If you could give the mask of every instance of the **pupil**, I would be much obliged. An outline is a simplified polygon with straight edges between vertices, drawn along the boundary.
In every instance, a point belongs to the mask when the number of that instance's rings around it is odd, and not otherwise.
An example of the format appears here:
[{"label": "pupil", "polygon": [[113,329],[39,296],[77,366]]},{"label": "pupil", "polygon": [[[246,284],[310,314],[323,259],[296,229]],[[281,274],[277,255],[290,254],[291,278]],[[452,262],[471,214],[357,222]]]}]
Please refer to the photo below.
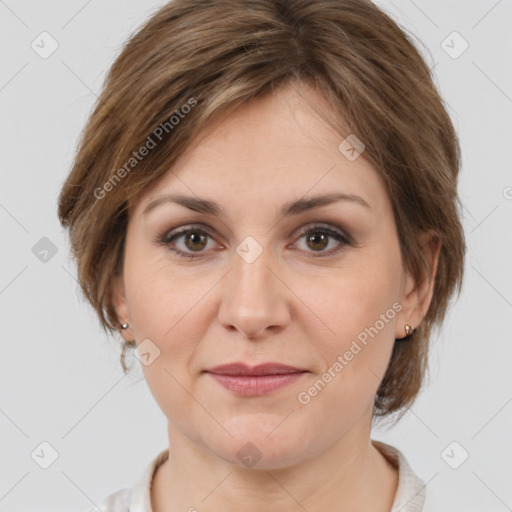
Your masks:
[{"label": "pupil", "polygon": [[325,248],[327,244],[327,237],[324,235],[326,234],[314,234],[316,235],[311,235],[308,240],[313,242],[315,245],[320,237],[323,243],[319,242],[321,243],[321,247],[318,248],[322,249]]},{"label": "pupil", "polygon": [[[196,234],[192,233],[187,236],[187,246],[191,249],[197,248],[198,246],[195,242],[203,242],[202,246],[198,247],[200,248],[204,247],[205,243],[205,235],[201,234]],[[188,245],[190,241],[192,241],[192,245]]]}]

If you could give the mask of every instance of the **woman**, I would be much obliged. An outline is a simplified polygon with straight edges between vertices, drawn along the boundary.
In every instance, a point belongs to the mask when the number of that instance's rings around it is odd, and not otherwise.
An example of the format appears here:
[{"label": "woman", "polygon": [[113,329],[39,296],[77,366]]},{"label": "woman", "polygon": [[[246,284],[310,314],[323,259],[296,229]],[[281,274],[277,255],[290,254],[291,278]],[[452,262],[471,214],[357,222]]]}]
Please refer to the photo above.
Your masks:
[{"label": "woman", "polygon": [[128,42],[112,67],[80,143],[74,164],[60,195],[59,218],[69,232],[81,287],[108,332],[120,331],[124,340],[121,361],[124,371],[126,349],[135,348],[150,390],[168,420],[169,447],[158,454],[131,488],[119,490],[103,500],[102,511],[136,512],[245,510],[405,512],[431,510],[431,496],[398,448],[371,439],[372,420],[399,418],[410,408],[423,382],[432,327],[441,324],[451,296],[462,283],[465,242],[460,220],[457,179],[460,163],[458,139],[424,61],[402,30],[371,2],[364,0],[229,0],[175,0],[162,7]]}]

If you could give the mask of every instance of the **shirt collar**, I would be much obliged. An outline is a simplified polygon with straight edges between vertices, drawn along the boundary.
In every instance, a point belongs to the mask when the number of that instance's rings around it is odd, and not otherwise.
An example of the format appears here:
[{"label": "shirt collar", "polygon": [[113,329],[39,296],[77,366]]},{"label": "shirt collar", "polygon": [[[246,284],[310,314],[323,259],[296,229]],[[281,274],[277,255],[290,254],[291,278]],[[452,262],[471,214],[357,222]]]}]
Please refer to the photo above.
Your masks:
[{"label": "shirt collar", "polygon": [[386,457],[394,467],[398,469],[399,475],[398,485],[394,500],[392,505],[391,512],[422,512],[426,494],[426,487],[424,481],[417,476],[413,471],[401,451],[390,445],[380,441],[372,440],[372,444]]},{"label": "shirt collar", "polygon": [[150,490],[154,474],[159,465],[160,465],[167,460],[169,452],[168,448],[159,453],[151,462],[144,471],[140,478],[136,482],[131,489],[130,503],[129,512],[152,512]]}]

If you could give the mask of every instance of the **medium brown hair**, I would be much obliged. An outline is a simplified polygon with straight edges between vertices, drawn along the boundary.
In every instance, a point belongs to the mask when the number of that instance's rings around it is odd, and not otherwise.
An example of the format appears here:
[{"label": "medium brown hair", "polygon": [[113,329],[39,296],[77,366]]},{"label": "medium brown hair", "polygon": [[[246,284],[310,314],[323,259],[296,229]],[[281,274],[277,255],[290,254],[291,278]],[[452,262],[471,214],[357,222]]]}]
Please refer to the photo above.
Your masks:
[{"label": "medium brown hair", "polygon": [[[374,401],[374,418],[407,409],[419,393],[426,371],[431,328],[441,325],[453,292],[462,285],[465,245],[456,186],[461,157],[459,143],[451,121],[432,79],[431,72],[406,32],[372,2],[360,0],[173,0],[159,9],[125,45],[109,71],[102,90],[80,140],[73,166],[62,188],[57,209],[61,224],[69,229],[71,247],[81,288],[97,313],[105,331],[115,332],[121,327],[113,305],[113,278],[121,273],[129,204],[164,176],[211,118],[292,82],[306,83],[324,95],[333,111],[321,113],[340,135],[340,142],[349,134],[354,134],[367,145],[363,155],[383,178],[394,210],[404,268],[417,278],[429,267],[417,235],[426,231],[434,231],[441,245],[432,301],[422,323],[407,341],[396,341],[389,366]],[[125,372],[125,350],[135,343],[124,342],[120,359]]]}]

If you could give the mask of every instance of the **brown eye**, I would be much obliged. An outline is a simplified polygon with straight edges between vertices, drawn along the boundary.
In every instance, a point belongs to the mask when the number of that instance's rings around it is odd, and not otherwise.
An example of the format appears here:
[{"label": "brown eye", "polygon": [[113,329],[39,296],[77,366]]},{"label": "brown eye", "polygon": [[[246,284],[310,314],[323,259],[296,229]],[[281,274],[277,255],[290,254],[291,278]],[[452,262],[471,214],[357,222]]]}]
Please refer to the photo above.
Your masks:
[{"label": "brown eye", "polygon": [[190,250],[195,251],[203,249],[206,245],[206,239],[208,235],[194,231],[191,231],[186,234],[185,239],[185,244]]},{"label": "brown eye", "polygon": [[[350,241],[349,237],[344,235],[341,231],[335,230],[327,226],[317,225],[318,226],[309,227],[301,232],[299,238],[305,240],[306,252],[315,253],[319,254],[313,254],[313,257],[325,257],[333,255],[339,252],[345,245],[350,245]],[[325,250],[329,245],[332,239],[339,243],[332,250]]]},{"label": "brown eye", "polygon": [[315,250],[323,250],[328,244],[329,235],[324,234],[326,233],[315,232],[315,234],[309,235],[306,239],[306,243],[308,243],[308,246]]},{"label": "brown eye", "polygon": [[168,247],[172,251],[180,257],[191,258],[201,256],[202,253],[207,252],[205,248],[208,244],[208,238],[212,238],[210,234],[204,230],[192,227],[180,230],[176,232],[169,232],[158,238],[157,242]]},{"label": "brown eye", "polygon": [[[174,232],[172,231],[155,238],[155,242],[166,247],[180,257],[187,258],[194,258],[199,257],[208,253],[207,247],[209,238],[213,240],[213,237],[206,231],[202,229],[192,227],[188,227]],[[311,225],[298,236],[300,240],[304,239],[306,248],[303,250],[309,253],[314,257],[326,257],[335,255],[347,245],[350,245],[350,237],[342,232],[327,226],[320,225],[311,227]],[[338,243],[330,250],[326,250],[334,239]]]}]

